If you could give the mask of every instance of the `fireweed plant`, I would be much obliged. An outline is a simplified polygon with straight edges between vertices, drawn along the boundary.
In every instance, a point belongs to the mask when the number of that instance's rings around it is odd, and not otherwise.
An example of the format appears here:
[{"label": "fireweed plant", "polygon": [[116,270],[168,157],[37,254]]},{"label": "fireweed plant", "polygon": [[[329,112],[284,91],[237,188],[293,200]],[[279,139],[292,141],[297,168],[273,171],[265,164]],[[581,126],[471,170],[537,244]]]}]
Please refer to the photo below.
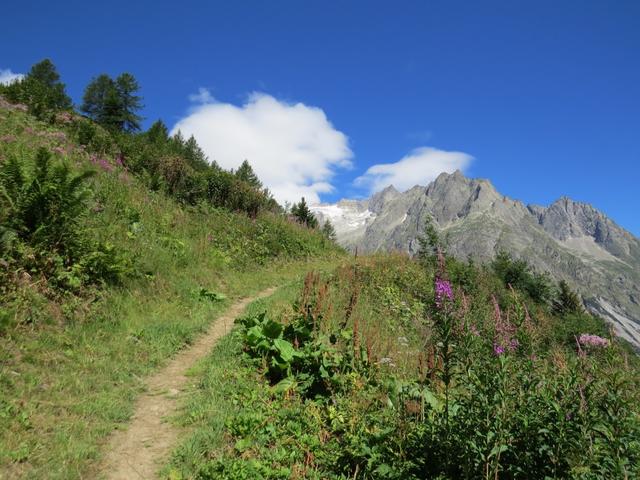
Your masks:
[{"label": "fireweed plant", "polygon": [[[639,478],[640,472],[640,435],[637,358],[628,355],[617,340],[592,333],[593,316],[572,317],[569,325],[522,289],[503,284],[489,268],[467,264],[445,257],[421,264],[399,254],[359,258],[337,269],[333,274],[308,276],[298,298],[291,290],[291,303],[277,308],[258,308],[244,320],[226,348],[235,348],[242,365],[232,387],[222,396],[204,386],[192,403],[200,413],[204,402],[228,402],[232,413],[225,431],[228,444],[210,443],[206,428],[176,453],[171,472],[184,478],[435,479]],[[569,331],[573,333],[567,341],[557,341]],[[201,428],[188,417],[196,432]],[[212,376],[207,384],[218,385]]]}]

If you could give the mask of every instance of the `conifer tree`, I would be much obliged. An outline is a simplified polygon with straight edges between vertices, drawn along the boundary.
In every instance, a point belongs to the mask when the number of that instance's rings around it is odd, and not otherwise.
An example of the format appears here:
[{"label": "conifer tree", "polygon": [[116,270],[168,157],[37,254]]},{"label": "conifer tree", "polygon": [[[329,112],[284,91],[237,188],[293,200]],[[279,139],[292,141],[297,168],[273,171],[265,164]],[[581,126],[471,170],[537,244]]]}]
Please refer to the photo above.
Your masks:
[{"label": "conifer tree", "polygon": [[235,173],[236,177],[241,180],[247,183],[253,187],[258,190],[262,188],[262,184],[249,163],[245,158],[241,165]]},{"label": "conifer tree", "polygon": [[146,133],[147,138],[154,144],[162,144],[166,143],[169,137],[168,129],[162,120],[158,120],[152,124],[152,125]]},{"label": "conifer tree", "polygon": [[83,102],[80,108],[84,113],[98,123],[108,128],[115,127],[114,123],[116,120],[113,116],[112,112],[108,112],[108,110],[113,110],[114,96],[115,87],[111,78],[105,74],[101,74],[93,79],[86,88],[83,97]]},{"label": "conifer tree", "polygon": [[577,293],[571,289],[567,282],[563,280],[561,280],[558,285],[559,289],[559,293],[554,305],[554,309],[555,313],[562,315],[574,313],[582,313],[583,311],[582,303]]},{"label": "conifer tree", "polygon": [[316,228],[318,224],[317,220],[309,208],[304,197],[302,197],[300,202],[292,206],[291,212],[297,220],[300,223],[307,226],[309,228]]},{"label": "conifer tree", "polygon": [[184,154],[187,160],[192,167],[197,170],[206,170],[209,166],[207,157],[203,150],[199,146],[193,134],[184,144]]},{"label": "conifer tree", "polygon": [[130,73],[123,73],[115,81],[104,73],[92,80],[85,90],[81,110],[98,123],[109,129],[118,131],[133,132],[139,130],[141,118],[136,112],[142,108],[141,97],[134,94],[139,90],[139,86],[135,78]]},{"label": "conifer tree", "polygon": [[140,131],[140,123],[142,119],[136,112],[142,109],[142,97],[136,95],[140,88],[138,82],[132,74],[126,72],[118,76],[114,83],[116,89],[119,102],[121,129],[127,132]]},{"label": "conifer tree", "polygon": [[322,227],[322,232],[325,237],[330,240],[335,242],[337,239],[336,232],[334,227],[328,218],[324,223]]},{"label": "conifer tree", "polygon": [[28,106],[31,113],[42,119],[49,112],[69,109],[73,106],[70,98],[66,93],[64,84],[60,82],[60,77],[54,64],[49,59],[45,59],[40,62],[32,66],[28,74],[20,81],[15,82],[3,88],[3,94],[11,101],[17,103],[22,103]]},{"label": "conifer tree", "polygon": [[422,262],[427,262],[434,259],[440,249],[442,251],[443,247],[438,233],[431,217],[427,216],[424,225],[423,234],[418,238],[419,248],[417,255],[418,259]]}]

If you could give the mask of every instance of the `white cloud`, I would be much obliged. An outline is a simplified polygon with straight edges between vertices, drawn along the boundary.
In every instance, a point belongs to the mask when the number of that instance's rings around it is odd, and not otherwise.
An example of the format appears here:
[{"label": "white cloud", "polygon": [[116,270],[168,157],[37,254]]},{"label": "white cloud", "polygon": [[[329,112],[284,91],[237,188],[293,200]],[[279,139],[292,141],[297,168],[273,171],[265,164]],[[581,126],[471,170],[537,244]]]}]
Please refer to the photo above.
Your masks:
[{"label": "white cloud", "polygon": [[189,95],[189,101],[202,104],[211,103],[215,101],[214,97],[213,97],[208,89],[200,87],[198,90],[198,93]]},{"label": "white cloud", "polygon": [[432,181],[442,172],[451,173],[458,169],[464,170],[474,158],[464,152],[450,152],[428,147],[415,148],[411,153],[395,163],[373,165],[361,176],[354,181],[355,186],[368,188],[372,194],[391,184],[399,190],[404,191],[416,185],[425,185]]},{"label": "white cloud", "polygon": [[20,80],[25,76],[22,74],[12,72],[11,69],[0,69],[0,84],[7,85]]},{"label": "white cloud", "polygon": [[177,122],[171,133],[176,133],[179,129],[185,137],[193,135],[210,160],[214,160],[224,168],[237,168],[243,160],[247,159],[263,182],[280,203],[298,201],[303,195],[310,203],[319,202],[319,194],[331,192],[333,188],[330,182],[337,167],[351,167],[352,153],[348,145],[348,137],[334,128],[321,109],[300,103],[290,104],[263,93],[252,93],[242,106],[215,101],[207,89],[201,89],[189,99],[203,104],[193,107],[186,117]]}]

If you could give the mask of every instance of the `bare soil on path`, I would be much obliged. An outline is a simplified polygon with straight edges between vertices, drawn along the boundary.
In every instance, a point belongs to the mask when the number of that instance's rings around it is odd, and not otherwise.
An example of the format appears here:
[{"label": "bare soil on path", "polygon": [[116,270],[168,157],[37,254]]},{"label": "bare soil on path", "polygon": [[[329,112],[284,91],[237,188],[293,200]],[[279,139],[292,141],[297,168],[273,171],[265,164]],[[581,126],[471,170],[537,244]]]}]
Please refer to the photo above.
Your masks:
[{"label": "bare soil on path", "polygon": [[126,429],[114,431],[106,445],[104,458],[99,469],[101,478],[109,480],[148,480],[156,478],[159,470],[179,438],[180,429],[168,421],[167,417],[175,413],[178,406],[178,398],[187,385],[188,379],[186,373],[195,363],[207,355],[219,339],[231,330],[234,321],[252,300],[269,296],[277,289],[273,287],[261,292],[255,297],[243,299],[234,304],[219,318],[212,324],[208,331],[196,340],[194,344],[178,353],[163,369],[146,380],[147,390],[137,401],[134,414]]}]

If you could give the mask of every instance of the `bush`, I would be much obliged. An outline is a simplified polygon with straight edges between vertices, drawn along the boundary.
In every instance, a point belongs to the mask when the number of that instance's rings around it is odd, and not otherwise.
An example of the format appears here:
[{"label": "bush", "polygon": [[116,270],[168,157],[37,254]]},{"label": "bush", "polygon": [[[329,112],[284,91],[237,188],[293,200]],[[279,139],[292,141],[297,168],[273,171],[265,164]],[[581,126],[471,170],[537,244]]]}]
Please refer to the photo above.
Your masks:
[{"label": "bush", "polygon": [[533,271],[531,267],[525,260],[519,259],[514,259],[507,253],[503,251],[498,253],[492,264],[492,268],[499,278],[504,282],[505,286],[510,286],[526,293],[535,301],[546,305],[550,303],[552,299],[553,293],[549,276],[545,273],[540,273]]},{"label": "bush", "polygon": [[0,221],[4,231],[4,236],[13,235],[17,238],[36,248],[40,248],[58,253],[65,259],[65,263],[70,263],[78,259],[82,240],[79,227],[82,217],[87,209],[87,204],[90,194],[86,186],[86,180],[94,175],[94,171],[85,171],[74,175],[66,163],[51,164],[51,154],[42,147],[37,153],[31,171],[25,170],[16,157],[10,157],[0,168],[0,188],[2,211]]},{"label": "bush", "polygon": [[90,238],[84,224],[92,194],[86,182],[96,173],[92,169],[75,174],[68,164],[63,162],[53,163],[50,153],[42,147],[37,152],[30,169],[23,164],[32,163],[27,159],[17,159],[14,155],[0,166],[0,253],[20,267],[30,272],[44,275],[54,286],[64,289],[77,289],[84,284],[104,281],[114,282],[131,273],[131,266],[126,257],[116,252],[112,246],[98,243]]},{"label": "bush", "polygon": [[44,60],[34,65],[30,71],[23,79],[2,87],[0,91],[10,102],[27,105],[30,113],[39,119],[53,121],[56,112],[62,110],[68,110],[72,109],[72,103],[65,91],[65,86],[61,81],[55,67],[49,59]]}]

